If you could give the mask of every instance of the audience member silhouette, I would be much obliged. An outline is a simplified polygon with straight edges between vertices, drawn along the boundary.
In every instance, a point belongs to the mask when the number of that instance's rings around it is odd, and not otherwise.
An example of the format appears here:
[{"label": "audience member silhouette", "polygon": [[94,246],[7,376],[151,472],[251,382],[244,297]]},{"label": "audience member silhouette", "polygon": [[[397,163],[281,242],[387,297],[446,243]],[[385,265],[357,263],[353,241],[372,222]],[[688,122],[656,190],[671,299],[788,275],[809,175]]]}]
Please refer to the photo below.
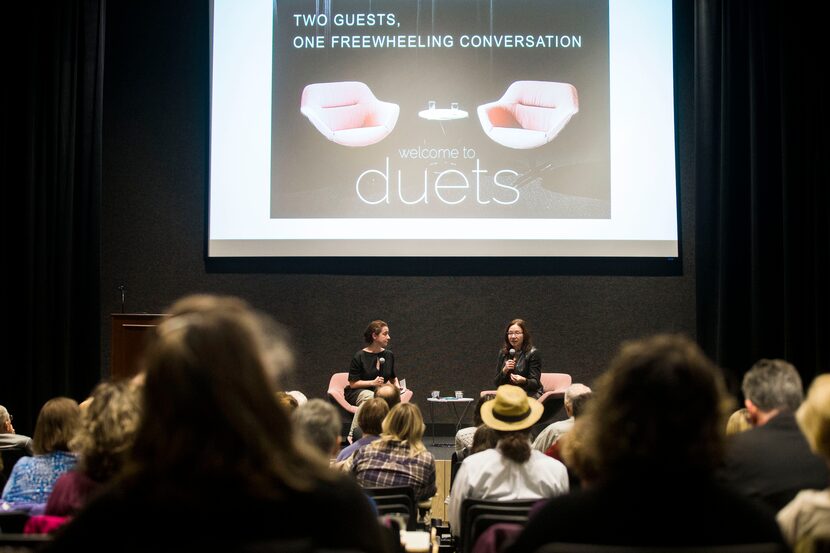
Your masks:
[{"label": "audience member silhouette", "polygon": [[532,446],[533,448],[542,452],[546,452],[552,445],[573,428],[574,422],[573,403],[576,398],[583,394],[590,393],[591,389],[586,385],[579,383],[574,383],[569,386],[565,393],[563,402],[565,411],[568,416],[565,420],[557,421],[547,426],[535,439]]},{"label": "audience member silhouette", "polygon": [[473,426],[459,429],[456,433],[454,442],[455,446],[456,459],[461,462],[467,455],[471,454],[474,436],[478,428],[482,425],[481,414],[481,407],[485,402],[494,398],[495,394],[489,393],[480,395],[474,407],[473,420]]},{"label": "audience member silhouette", "polygon": [[768,506],[774,512],[780,511],[800,490],[823,488],[828,485],[828,468],[824,461],[812,452],[793,415],[803,400],[803,390],[800,376],[793,365],[780,359],[761,359],[744,375],[742,386],[745,403],[753,429],[729,436],[724,463],[720,475],[726,483],[745,495]]},{"label": "audience member silhouette", "polygon": [[20,458],[13,468],[3,491],[2,499],[21,510],[34,509],[46,503],[55,483],[60,476],[75,466],[76,456],[70,452],[69,443],[78,429],[80,412],[77,402],[64,396],[48,400],[42,407],[36,421],[33,443],[34,456]]},{"label": "audience member silhouette", "polygon": [[728,419],[726,427],[726,435],[728,436],[742,432],[753,428],[752,423],[750,422],[748,409],[744,407],[733,412]]},{"label": "audience member silhouette", "polygon": [[499,439],[499,433],[482,423],[476,430],[473,436],[472,444],[469,451],[469,456],[485,450],[497,447]]},{"label": "audience member silhouette", "polygon": [[19,450],[24,451],[29,455],[33,454],[32,441],[30,437],[16,433],[13,424],[13,417],[4,406],[0,405],[0,452],[12,450]]},{"label": "audience member silhouette", "polygon": [[425,427],[421,413],[417,405],[409,403],[400,403],[393,408],[383,421],[381,438],[359,449],[353,456],[352,471],[361,487],[385,487],[408,486],[412,487],[417,501],[429,500],[436,492],[436,469],[433,455],[427,450],[422,441]]},{"label": "audience member silhouette", "polygon": [[69,445],[78,456],[78,464],[75,469],[63,474],[57,481],[47,503],[45,514],[55,516],[70,516],[75,514],[102,485],[116,476],[123,466],[127,453],[132,445],[140,420],[140,407],[138,391],[128,381],[100,383],[92,392],[87,408],[83,410],[78,431]]},{"label": "audience member silhouette", "polygon": [[590,486],[573,493],[551,499],[532,519],[508,551],[512,553],[534,551],[545,543],[556,542],[629,546],[701,546],[776,542],[783,545],[783,539],[771,514],[735,492],[718,484],[713,472],[721,460],[726,416],[731,410],[732,401],[727,397],[722,374],[692,341],[680,336],[662,335],[623,344],[605,374],[598,381],[586,414],[577,421],[573,431],[581,436],[581,463],[573,467],[585,480],[584,466],[590,469]]},{"label": "audience member silhouette", "polygon": [[568,492],[568,479],[566,470],[563,464],[530,447],[529,430],[542,416],[545,408],[536,399],[530,398],[521,387],[505,384],[498,388],[494,399],[482,404],[481,417],[486,426],[496,431],[498,435],[498,445],[467,457],[463,462],[452,485],[447,513],[453,535],[461,535],[461,507],[464,499],[506,500],[538,499],[556,496]]},{"label": "audience member silhouette", "polygon": [[4,406],[0,405],[0,472],[0,486],[4,485],[15,463],[20,457],[32,455],[32,441],[30,437],[16,433],[12,423],[13,417]]},{"label": "audience member silhouette", "polygon": [[284,332],[264,315],[255,312],[239,299],[210,296],[191,296],[178,301],[167,311],[172,315],[157,326],[145,352],[146,374],[142,397],[142,420],[122,476],[93,500],[68,524],[59,531],[51,549],[59,551],[177,551],[282,550],[290,541],[293,547],[353,549],[370,553],[386,551],[391,545],[373,515],[368,500],[354,483],[329,469],[324,459],[293,438],[289,417],[274,399],[274,382],[293,361]]},{"label": "audience member silhouette", "polygon": [[[803,490],[786,506],[778,514],[777,518],[785,538],[796,553],[815,551],[815,540],[822,539],[826,542],[830,541],[830,487],[819,490]],[[805,400],[796,413],[796,419],[812,450],[822,457],[830,465],[830,375],[824,374],[817,377],[812,384]]]},{"label": "audience member silhouette", "polygon": [[313,399],[298,408],[291,414],[291,419],[298,438],[304,441],[327,459],[335,458],[340,447],[340,431],[341,421],[339,412],[329,403],[321,399]]},{"label": "audience member silhouette", "polygon": [[296,398],[284,391],[280,390],[275,393],[275,397],[279,405],[286,410],[289,415],[293,413],[299,406],[299,402]]},{"label": "audience member silhouette", "polygon": [[[375,388],[374,398],[379,398],[385,401],[389,410],[401,402],[401,396],[400,389],[395,385],[390,383],[386,383]],[[358,408],[358,410],[354,417],[354,423],[350,430],[350,441],[355,444],[363,438],[363,431],[359,424],[360,413],[363,403]]]},{"label": "audience member silhouette", "polygon": [[358,427],[361,431],[362,437],[341,451],[337,457],[338,469],[350,472],[353,459],[351,458],[357,450],[377,440],[382,432],[382,425],[385,418],[391,409],[385,400],[379,397],[375,397],[364,403],[358,413]]}]

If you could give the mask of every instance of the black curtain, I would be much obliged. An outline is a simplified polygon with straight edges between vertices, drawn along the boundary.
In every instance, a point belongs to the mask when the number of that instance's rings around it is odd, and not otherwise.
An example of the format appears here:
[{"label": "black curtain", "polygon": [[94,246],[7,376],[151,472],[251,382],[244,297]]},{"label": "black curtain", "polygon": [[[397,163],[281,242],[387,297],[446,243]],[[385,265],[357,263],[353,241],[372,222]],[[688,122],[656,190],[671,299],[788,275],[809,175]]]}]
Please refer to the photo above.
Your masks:
[{"label": "black curtain", "polygon": [[2,158],[2,233],[5,282],[5,327],[2,333],[3,369],[0,384],[0,403],[10,408],[18,432],[31,434],[37,412],[44,401],[60,394],[83,400],[100,376],[99,250],[100,232],[101,146],[104,16],[105,0],[32,0],[4,3],[2,42],[4,73],[0,105],[0,154]]},{"label": "black curtain", "polygon": [[797,365],[806,386],[815,375],[830,369],[830,327],[828,320],[830,273],[830,208],[826,162],[828,151],[828,99],[819,83],[827,66],[822,19],[809,2],[768,0],[697,0],[695,17],[696,191],[696,266],[698,339],[706,351],[729,372],[735,384],[757,358],[781,357]]}]

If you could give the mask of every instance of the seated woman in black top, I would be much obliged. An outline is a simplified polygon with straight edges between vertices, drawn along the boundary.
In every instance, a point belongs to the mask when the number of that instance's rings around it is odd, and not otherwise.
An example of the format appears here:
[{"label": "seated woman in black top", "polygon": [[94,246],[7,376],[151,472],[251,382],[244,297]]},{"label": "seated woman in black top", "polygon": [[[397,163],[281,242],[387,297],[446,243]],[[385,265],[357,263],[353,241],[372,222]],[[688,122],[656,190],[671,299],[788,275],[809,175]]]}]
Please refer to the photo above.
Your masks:
[{"label": "seated woman in black top", "polygon": [[[364,333],[365,347],[354,354],[351,362],[348,379],[350,385],[344,390],[345,400],[359,408],[362,403],[374,397],[375,389],[387,382],[399,387],[398,380],[395,371],[395,360],[392,352],[386,349],[391,339],[388,324],[381,320],[370,322]],[[349,431],[349,437],[352,437],[358,419],[356,412]]]},{"label": "seated woman in black top", "polygon": [[524,389],[529,397],[537,398],[543,393],[540,381],[541,373],[541,357],[538,349],[533,346],[531,336],[525,321],[521,319],[513,319],[506,328],[504,336],[504,344],[499,354],[498,363],[498,370],[495,381],[497,387],[506,384],[516,385]]}]

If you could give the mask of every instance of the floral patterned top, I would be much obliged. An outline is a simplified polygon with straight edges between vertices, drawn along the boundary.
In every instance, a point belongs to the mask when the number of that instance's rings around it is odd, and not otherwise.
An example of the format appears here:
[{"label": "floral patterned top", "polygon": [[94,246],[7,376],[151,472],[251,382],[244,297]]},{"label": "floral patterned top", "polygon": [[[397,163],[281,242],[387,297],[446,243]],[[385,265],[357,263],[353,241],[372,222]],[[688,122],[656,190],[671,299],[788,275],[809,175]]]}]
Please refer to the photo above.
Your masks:
[{"label": "floral patterned top", "polygon": [[74,468],[76,461],[75,455],[64,451],[55,451],[47,454],[30,457],[21,457],[14,466],[2,494],[2,500],[11,503],[46,503],[57,479],[66,472]]}]

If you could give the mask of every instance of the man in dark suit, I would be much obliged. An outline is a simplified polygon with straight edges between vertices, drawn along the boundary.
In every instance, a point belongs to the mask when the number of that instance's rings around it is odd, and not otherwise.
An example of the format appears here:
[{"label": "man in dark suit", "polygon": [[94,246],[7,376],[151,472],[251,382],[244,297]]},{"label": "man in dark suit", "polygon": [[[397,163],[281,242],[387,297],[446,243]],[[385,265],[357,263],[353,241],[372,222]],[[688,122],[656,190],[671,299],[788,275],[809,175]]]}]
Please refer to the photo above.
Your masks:
[{"label": "man in dark suit", "polygon": [[829,477],[827,465],[810,451],[808,444],[796,423],[794,413],[804,398],[801,380],[794,366],[786,361],[761,359],[744,376],[742,388],[750,420],[754,428],[745,432],[736,434],[729,438],[724,464],[720,472],[722,479],[743,494],[761,502],[776,512],[782,508],[802,489],[827,487]]}]

